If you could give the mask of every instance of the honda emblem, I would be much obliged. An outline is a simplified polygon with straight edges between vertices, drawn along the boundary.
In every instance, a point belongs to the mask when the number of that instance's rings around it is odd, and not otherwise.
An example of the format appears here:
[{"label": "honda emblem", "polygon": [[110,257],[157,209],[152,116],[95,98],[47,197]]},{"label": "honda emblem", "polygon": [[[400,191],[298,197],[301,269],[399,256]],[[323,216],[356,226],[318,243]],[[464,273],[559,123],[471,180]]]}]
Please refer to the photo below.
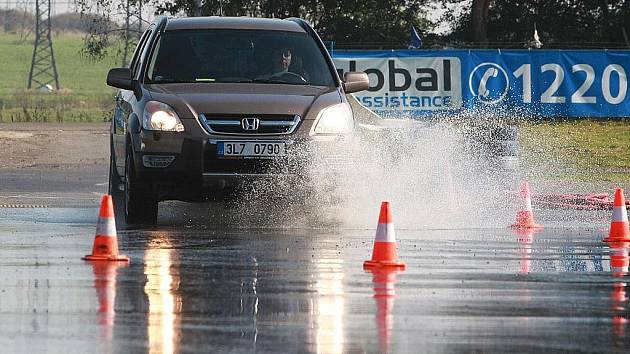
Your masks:
[{"label": "honda emblem", "polygon": [[248,131],[254,131],[258,130],[260,122],[261,121],[257,118],[243,118],[241,121],[241,126],[243,130]]}]

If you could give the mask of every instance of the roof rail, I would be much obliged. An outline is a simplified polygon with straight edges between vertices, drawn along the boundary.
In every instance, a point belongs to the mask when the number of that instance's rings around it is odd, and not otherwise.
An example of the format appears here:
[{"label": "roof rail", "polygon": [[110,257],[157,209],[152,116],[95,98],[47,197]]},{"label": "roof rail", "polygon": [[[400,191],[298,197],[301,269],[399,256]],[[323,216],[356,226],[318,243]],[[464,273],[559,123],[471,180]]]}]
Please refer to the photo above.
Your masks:
[{"label": "roof rail", "polygon": [[300,18],[292,17],[288,18],[283,19],[286,20],[296,23],[302,27],[306,32],[310,34],[310,31],[312,31],[310,24],[305,20]]},{"label": "roof rail", "polygon": [[157,17],[153,20],[156,25],[157,30],[161,32],[163,31],[167,23],[167,22],[170,18],[174,18],[174,16],[172,16],[162,15]]}]

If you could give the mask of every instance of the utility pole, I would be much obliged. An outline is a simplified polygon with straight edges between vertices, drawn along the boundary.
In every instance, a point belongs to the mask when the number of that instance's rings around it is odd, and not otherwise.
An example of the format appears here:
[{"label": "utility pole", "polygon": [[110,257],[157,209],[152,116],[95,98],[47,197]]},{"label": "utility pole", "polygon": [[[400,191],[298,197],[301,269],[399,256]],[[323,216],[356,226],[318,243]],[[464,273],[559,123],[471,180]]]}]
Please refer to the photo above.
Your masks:
[{"label": "utility pole", "polygon": [[133,53],[133,51],[142,34],[142,4],[141,0],[127,0],[126,4],[125,29],[123,41],[124,41],[122,60],[122,66],[125,67],[129,65],[130,58]]},{"label": "utility pole", "polygon": [[37,89],[48,87],[47,85],[54,84],[54,89],[59,90],[59,82],[53,49],[51,35],[51,0],[36,0],[36,35],[28,83],[28,89],[34,88]]}]

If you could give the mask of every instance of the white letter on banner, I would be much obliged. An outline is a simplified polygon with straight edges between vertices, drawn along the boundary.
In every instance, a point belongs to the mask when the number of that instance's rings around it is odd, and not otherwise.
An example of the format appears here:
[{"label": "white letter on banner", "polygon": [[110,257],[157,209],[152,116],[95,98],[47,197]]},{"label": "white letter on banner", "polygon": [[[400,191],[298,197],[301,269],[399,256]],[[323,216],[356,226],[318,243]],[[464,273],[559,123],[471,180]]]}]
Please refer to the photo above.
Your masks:
[{"label": "white letter on banner", "polygon": [[552,71],[555,73],[555,77],[552,83],[548,89],[541,95],[541,103],[565,103],[566,98],[561,96],[554,96],[560,87],[563,81],[564,77],[564,71],[562,67],[557,64],[551,63],[549,64],[544,64],[541,68],[541,72]]},{"label": "white letter on banner", "polygon": [[[618,104],[624,101],[626,96],[627,90],[627,80],[626,73],[623,67],[619,65],[615,64],[609,64],[605,69],[603,73],[602,82],[602,92],[604,97],[608,103],[613,104]],[[613,97],[610,90],[610,77],[613,71],[617,72],[619,79],[619,91],[616,97]]]},{"label": "white letter on banner", "polygon": [[523,64],[513,73],[516,78],[523,76],[522,90],[523,100],[524,103],[531,103],[532,98],[531,79],[531,64]]},{"label": "white letter on banner", "polygon": [[578,89],[571,97],[571,103],[589,103],[593,104],[596,103],[596,97],[592,96],[583,96],[590,88],[594,82],[595,74],[593,67],[587,64],[577,64],[572,66],[572,73],[581,72],[586,72],[586,77],[582,85]]},{"label": "white letter on banner", "polygon": [[370,89],[356,94],[357,99],[368,108],[378,111],[423,111],[456,109],[463,106],[461,83],[461,60],[457,57],[390,57],[380,58],[355,56],[351,59],[347,58],[334,58],[336,67],[346,69],[350,60],[355,63],[354,70],[366,72],[370,82]]}]

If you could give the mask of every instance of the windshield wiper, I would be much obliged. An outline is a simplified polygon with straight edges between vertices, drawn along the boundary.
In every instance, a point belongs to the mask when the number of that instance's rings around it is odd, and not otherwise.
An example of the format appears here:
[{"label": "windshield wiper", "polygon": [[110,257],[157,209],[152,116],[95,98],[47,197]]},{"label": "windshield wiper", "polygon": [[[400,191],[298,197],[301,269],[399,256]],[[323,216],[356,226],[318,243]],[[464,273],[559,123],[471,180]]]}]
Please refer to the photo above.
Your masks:
[{"label": "windshield wiper", "polygon": [[171,83],[192,83],[196,81],[191,81],[187,80],[187,81],[175,79],[165,78],[157,80],[152,80],[149,82],[154,84]]},{"label": "windshield wiper", "polygon": [[244,79],[230,79],[224,80],[220,79],[216,79],[216,82],[225,83],[250,83],[253,81],[250,79],[242,78]]},{"label": "windshield wiper", "polygon": [[307,83],[296,82],[292,81],[288,81],[275,78],[274,79],[268,78],[257,78],[250,82],[259,83],[263,83],[282,84],[303,85],[306,85]]}]

